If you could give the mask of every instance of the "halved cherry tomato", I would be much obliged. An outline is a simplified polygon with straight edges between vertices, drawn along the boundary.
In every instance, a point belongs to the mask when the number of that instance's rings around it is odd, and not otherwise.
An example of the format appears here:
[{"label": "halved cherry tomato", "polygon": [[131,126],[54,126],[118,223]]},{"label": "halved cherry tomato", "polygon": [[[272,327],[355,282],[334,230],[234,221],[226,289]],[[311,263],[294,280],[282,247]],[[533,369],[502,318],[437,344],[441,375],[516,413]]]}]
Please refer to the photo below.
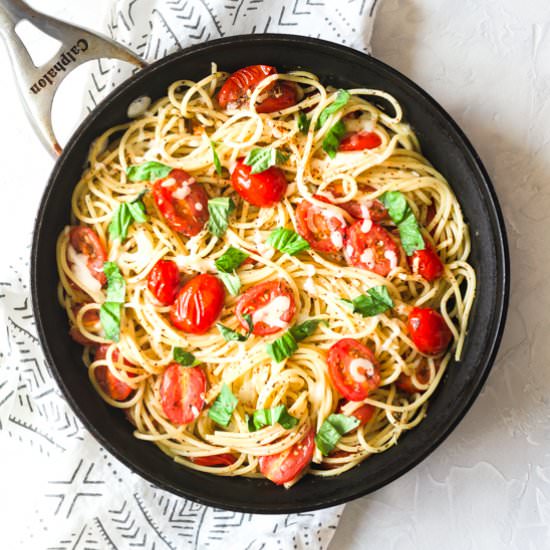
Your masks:
[{"label": "halved cherry tomato", "polygon": [[412,255],[413,256],[408,257],[408,261],[414,273],[418,274],[428,281],[431,282],[443,275],[444,267],[439,257],[433,248],[429,243],[425,243],[425,248],[422,250],[415,250]]},{"label": "halved cherry tomato", "polygon": [[329,350],[327,360],[330,378],[336,389],[342,396],[351,401],[361,401],[380,385],[379,367],[372,351],[366,346],[355,339],[345,338],[335,343]]},{"label": "halved cherry tomato", "polygon": [[358,151],[368,149],[373,149],[378,147],[381,145],[382,141],[380,137],[377,133],[373,132],[362,131],[350,134],[344,137],[340,143],[339,147],[339,151]]},{"label": "halved cherry tomato", "polygon": [[[412,394],[426,391],[422,388],[418,388],[414,381],[413,377],[403,373],[398,378],[395,383],[398,388],[407,393]],[[430,374],[430,370],[427,362],[423,361],[415,371],[416,379],[418,382],[424,385],[429,382]],[[436,366],[437,371],[438,366]]]},{"label": "halved cherry tomato", "polygon": [[[375,222],[379,222],[388,218],[387,210],[381,201],[377,199],[371,200],[367,200],[360,198],[341,203],[336,204],[355,218],[360,219],[369,219]],[[337,198],[343,196],[342,184],[332,184],[326,189],[333,197]],[[375,190],[369,186],[365,186],[360,189],[365,192],[371,192]]]},{"label": "halved cherry tomato", "polygon": [[74,226],[70,228],[69,239],[70,244],[78,254],[84,254],[87,258],[87,267],[91,275],[100,282],[102,286],[106,284],[107,280],[103,270],[104,264],[107,259],[107,253],[98,236],[92,229],[84,226]]},{"label": "halved cherry tomato", "polygon": [[252,168],[244,163],[243,159],[239,159],[232,173],[231,178],[232,185],[235,190],[241,197],[251,204],[260,207],[270,207],[281,201],[286,192],[288,185],[284,172],[280,168],[273,166],[264,171],[255,174],[251,174]]},{"label": "halved cherry tomato", "polygon": [[286,82],[276,83],[276,85],[270,89],[266,98],[256,105],[256,111],[259,113],[271,113],[285,109],[296,104],[297,100],[297,94],[296,87],[290,83]]},{"label": "halved cherry tomato", "polygon": [[[359,427],[365,425],[373,416],[375,412],[375,407],[369,404],[365,404],[355,410],[351,415],[355,417],[360,421]],[[342,400],[341,404],[338,411],[340,413],[342,413],[342,408],[345,404],[345,400]]]},{"label": "halved cherry tomato", "polygon": [[[222,108],[228,107],[232,109],[238,108],[247,101],[253,91],[263,79],[277,73],[276,68],[268,65],[252,65],[240,69],[231,74],[223,85],[218,94],[218,102]],[[263,91],[267,91],[275,85],[274,82]]]},{"label": "halved cherry tomato", "polygon": [[438,355],[447,349],[452,339],[452,334],[445,321],[438,312],[431,308],[426,308],[414,307],[409,314],[407,327],[412,340],[418,350],[422,353],[428,355]]},{"label": "halved cherry tomato", "polygon": [[149,290],[158,301],[164,305],[169,305],[173,303],[178,292],[180,284],[180,275],[178,267],[175,262],[168,260],[159,260],[148,274],[147,281],[147,285]]},{"label": "halved cherry tomato", "polygon": [[[118,379],[111,371],[107,365],[100,365],[94,369],[94,375],[99,385],[105,394],[117,401],[123,401],[127,399],[134,390],[124,382]],[[94,360],[96,361],[106,359],[108,350],[111,345],[103,344],[98,347],[95,353]],[[112,360],[117,363],[119,356],[119,350],[115,349],[112,354]],[[124,358],[123,363],[129,366],[135,366]],[[134,377],[134,373],[128,373],[128,377]]]},{"label": "halved cherry tomato", "polygon": [[302,470],[308,466],[312,459],[315,447],[314,442],[314,431],[312,428],[301,440],[288,449],[278,454],[259,457],[259,467],[263,475],[277,485],[282,485],[293,480],[299,475]]},{"label": "halved cherry tomato", "polygon": [[231,465],[237,461],[236,457],[232,454],[226,453],[216,455],[200,457],[191,457],[190,460],[194,463],[203,466],[227,466]]},{"label": "halved cherry tomato", "polygon": [[160,211],[171,228],[189,237],[196,235],[200,232],[209,218],[208,205],[208,196],[203,186],[186,172],[175,168],[169,173],[167,177],[156,181],[153,187],[153,197]]},{"label": "halved cherry tomato", "polygon": [[[99,310],[95,309],[91,309],[84,312],[82,320],[85,328],[91,330],[99,321]],[[69,331],[69,334],[73,340],[82,345],[93,345],[94,342],[82,334],[76,325],[72,325]],[[73,313],[76,318],[78,311],[86,304],[82,304],[72,307]]]},{"label": "halved cherry tomato", "polygon": [[187,282],[180,290],[170,310],[170,318],[173,325],[184,332],[195,334],[202,334],[208,331],[217,319],[220,314],[224,304],[225,292],[222,282],[212,274],[200,274]]},{"label": "halved cherry tomato", "polygon": [[287,327],[295,314],[295,301],[291,289],[285,281],[280,280],[262,282],[250,288],[239,297],[235,311],[238,321],[245,330],[250,329],[244,315],[251,315],[253,323],[253,333],[260,336],[273,334]]},{"label": "halved cherry tomato", "polygon": [[166,416],[171,422],[177,425],[188,424],[197,418],[204,406],[205,401],[206,383],[206,378],[204,373],[200,366],[192,367],[184,367],[176,363],[171,363],[165,370],[162,376],[160,390],[161,405]]},{"label": "halved cherry tomato", "polygon": [[[342,215],[338,216],[328,209],[317,206],[305,200],[298,205],[296,212],[296,219],[298,232],[311,246],[314,249],[321,252],[331,253],[340,251],[343,247],[347,224]],[[326,198],[315,194],[315,198],[327,202]]]},{"label": "halved cherry tomato", "polygon": [[346,237],[346,242],[344,250],[346,259],[353,266],[369,270],[381,276],[386,276],[399,264],[400,252],[398,246],[391,236],[390,233],[381,226],[368,220],[354,222],[348,229]]}]

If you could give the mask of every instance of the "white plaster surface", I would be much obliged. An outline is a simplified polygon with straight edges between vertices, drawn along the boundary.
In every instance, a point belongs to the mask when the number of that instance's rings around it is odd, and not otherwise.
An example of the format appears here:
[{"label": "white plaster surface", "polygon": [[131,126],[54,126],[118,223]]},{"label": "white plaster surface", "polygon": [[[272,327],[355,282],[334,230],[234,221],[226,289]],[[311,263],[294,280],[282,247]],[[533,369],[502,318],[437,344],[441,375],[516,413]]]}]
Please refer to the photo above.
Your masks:
[{"label": "white plaster surface", "polygon": [[[390,485],[347,506],[330,549],[334,550],[363,549],[508,549],[544,550],[550,548],[550,289],[547,276],[550,271],[550,11],[549,0],[382,0],[373,41],[373,53],[420,84],[450,112],[476,146],[493,180],[506,217],[512,258],[512,294],[508,323],[498,360],[480,397],[461,424],[439,449],[412,471]],[[0,65],[3,75],[0,97],[2,124],[0,135],[0,248],[5,250],[6,239],[26,241],[33,217],[52,162],[33,134],[25,118],[8,71],[6,54],[0,47]],[[99,28],[110,0],[33,0],[34,7],[92,28]],[[1,456],[0,488],[20,483],[22,488],[41,472],[31,456]],[[61,135],[66,135],[75,122],[83,92],[81,77],[67,82],[57,115]],[[24,493],[8,502],[1,496],[2,525],[17,529],[17,518],[24,508]],[[3,182],[16,177],[21,185],[8,192]]]}]

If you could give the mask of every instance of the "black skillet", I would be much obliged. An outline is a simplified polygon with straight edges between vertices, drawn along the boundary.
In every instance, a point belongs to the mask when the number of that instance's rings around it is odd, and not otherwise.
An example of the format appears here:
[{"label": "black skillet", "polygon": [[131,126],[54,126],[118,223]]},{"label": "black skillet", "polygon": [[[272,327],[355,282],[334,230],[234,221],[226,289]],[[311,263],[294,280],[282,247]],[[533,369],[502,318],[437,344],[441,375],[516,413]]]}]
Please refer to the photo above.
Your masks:
[{"label": "black skillet", "polygon": [[[146,67],[116,89],[90,114],[73,135],[58,159],[43,196],[36,221],[32,251],[32,298],[40,340],[51,371],[70,405],[86,427],[104,447],[130,468],[152,483],[175,494],[212,506],[253,513],[277,513],[300,512],[336,505],[364,495],[387,484],[415,466],[439,445],[464,416],[479,393],[494,361],[503,330],[509,291],[509,262],[504,224],[494,190],[480,159],[465,136],[448,114],[425,92],[398,72],[373,58],[348,48],[320,40],[288,35],[250,35],[218,40],[178,52]],[[91,142],[107,129],[126,120],[127,107],[135,98],[145,95],[154,99],[165,95],[167,86],[178,78],[199,79],[209,73],[212,60],[223,70],[231,71],[248,64],[265,63],[286,70],[300,67],[316,73],[324,83],[343,88],[363,86],[382,89],[394,95],[402,104],[406,117],[417,133],[425,154],[450,182],[462,206],[472,237],[472,252],[470,260],[476,271],[478,284],[462,361],[450,364],[443,382],[431,400],[427,417],[417,428],[403,435],[398,445],[386,452],[369,458],[359,466],[335,478],[324,479],[308,475],[288,491],[267,481],[213,476],[193,471],[175,463],[153,445],[133,438],[131,426],[120,412],[104,403],[89,383],[81,359],[81,347],[69,338],[66,314],[57,304],[55,251],[56,237],[69,220],[71,192],[80,177]],[[83,38],[89,47],[73,55],[76,60],[104,55],[139,62],[132,53],[94,35],[45,17],[16,0],[0,0],[0,25],[26,18],[51,34],[69,41],[64,47],[69,48]],[[44,141],[55,144],[50,125],[38,122]],[[47,73],[49,65],[40,68],[25,82],[33,86]],[[32,105],[33,93],[27,86],[28,104]]]}]

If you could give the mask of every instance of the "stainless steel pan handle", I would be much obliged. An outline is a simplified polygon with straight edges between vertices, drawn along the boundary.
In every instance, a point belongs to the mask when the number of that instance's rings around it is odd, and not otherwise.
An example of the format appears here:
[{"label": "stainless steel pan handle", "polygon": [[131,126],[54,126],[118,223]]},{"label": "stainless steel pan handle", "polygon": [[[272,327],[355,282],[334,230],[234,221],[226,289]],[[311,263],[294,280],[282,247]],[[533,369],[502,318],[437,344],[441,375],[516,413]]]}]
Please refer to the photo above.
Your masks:
[{"label": "stainless steel pan handle", "polygon": [[[68,73],[78,66],[87,61],[100,58],[114,58],[129,62],[141,67],[147,66],[144,61],[127,48],[106,37],[62,21],[36,11],[21,0],[0,0],[0,33],[6,44],[22,100],[31,123],[44,145],[56,155],[61,154],[61,148],[53,131],[51,115],[53,99],[59,85]],[[17,24],[25,19],[47,34],[61,42],[61,46],[49,61],[40,66],[35,66],[25,46],[15,31]]]}]

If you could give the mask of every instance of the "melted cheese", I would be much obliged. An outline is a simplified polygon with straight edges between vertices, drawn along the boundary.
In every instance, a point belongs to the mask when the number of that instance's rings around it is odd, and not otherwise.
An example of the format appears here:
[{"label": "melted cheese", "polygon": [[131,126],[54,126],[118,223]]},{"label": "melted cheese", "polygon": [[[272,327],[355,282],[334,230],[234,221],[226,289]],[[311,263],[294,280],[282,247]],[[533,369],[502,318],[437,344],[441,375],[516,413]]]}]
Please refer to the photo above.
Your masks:
[{"label": "melted cheese", "polygon": [[95,294],[100,293],[101,291],[101,284],[91,273],[87,265],[88,257],[86,254],[80,254],[69,244],[67,248],[67,257],[70,263],[71,269],[75,277],[77,284],[82,287],[86,291],[90,291]]},{"label": "melted cheese", "polygon": [[363,358],[354,358],[349,364],[349,372],[351,377],[354,381],[358,383],[362,383],[366,381],[367,377],[372,377],[374,374],[374,367],[372,363],[368,360]]},{"label": "melted cheese", "polygon": [[384,256],[390,263],[390,265],[391,269],[395,269],[397,267],[398,263],[397,256],[394,250],[387,250],[384,252]]},{"label": "melted cheese", "polygon": [[189,186],[186,182],[179,187],[172,193],[173,198],[174,198],[178,200],[182,200],[186,198],[189,194],[191,191]]},{"label": "melted cheese", "polygon": [[371,248],[366,248],[362,254],[361,253],[360,260],[361,262],[371,268],[374,264],[374,254]]},{"label": "melted cheese", "polygon": [[332,243],[335,247],[339,249],[343,247],[343,237],[341,232],[337,231],[332,231],[330,234],[330,239]]},{"label": "melted cheese", "polygon": [[290,307],[290,300],[288,296],[277,296],[275,299],[263,307],[255,311],[252,316],[252,320],[254,325],[262,322],[268,326],[280,328],[287,328],[288,323],[282,320],[281,317]]},{"label": "melted cheese", "polygon": [[369,219],[364,219],[362,223],[361,224],[361,231],[366,234],[369,233],[372,227],[372,221]]}]

